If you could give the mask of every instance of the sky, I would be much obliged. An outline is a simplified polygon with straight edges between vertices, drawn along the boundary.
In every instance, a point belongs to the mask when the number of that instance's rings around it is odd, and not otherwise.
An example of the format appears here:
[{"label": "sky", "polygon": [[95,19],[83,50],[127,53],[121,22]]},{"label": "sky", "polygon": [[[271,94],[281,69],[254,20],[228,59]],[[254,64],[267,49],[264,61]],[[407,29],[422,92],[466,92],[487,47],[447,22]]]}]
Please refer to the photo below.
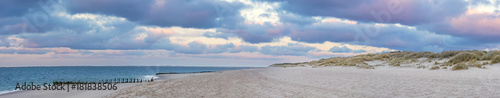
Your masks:
[{"label": "sky", "polygon": [[438,52],[450,50],[498,50],[500,46],[500,0],[0,0],[0,67],[33,66],[192,66],[249,66],[264,67],[274,63],[293,62],[304,62],[323,58],[351,56],[370,53],[380,53],[394,51],[423,51]]}]

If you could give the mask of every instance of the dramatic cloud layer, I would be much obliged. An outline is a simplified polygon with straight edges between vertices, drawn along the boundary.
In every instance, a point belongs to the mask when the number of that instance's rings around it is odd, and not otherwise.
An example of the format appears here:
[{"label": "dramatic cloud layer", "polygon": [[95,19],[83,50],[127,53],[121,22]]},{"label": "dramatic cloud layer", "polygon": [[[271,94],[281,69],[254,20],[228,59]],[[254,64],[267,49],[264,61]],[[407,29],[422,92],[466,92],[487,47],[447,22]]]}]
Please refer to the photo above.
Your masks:
[{"label": "dramatic cloud layer", "polygon": [[465,11],[468,3],[464,1],[450,0],[353,0],[349,1],[327,0],[270,0],[277,2],[282,2],[281,8],[284,10],[306,16],[327,16],[347,19],[361,21],[369,22],[390,23],[398,23],[408,25],[415,25],[444,20],[450,17],[459,15]]},{"label": "dramatic cloud layer", "polygon": [[297,62],[315,59],[339,56],[350,56],[366,53],[375,53],[399,50],[438,52],[448,50],[498,50],[500,46],[500,28],[500,1],[496,0],[352,0],[348,1],[328,0],[105,0],[43,0],[39,1],[27,0],[1,0],[0,5],[0,62],[0,66],[35,65],[65,65],[74,62],[93,65],[121,65],[132,64],[155,65],[256,66],[264,66],[278,62]]},{"label": "dramatic cloud layer", "polygon": [[[236,22],[241,21],[241,17],[239,15],[239,9],[245,6],[238,2],[232,2],[232,3],[216,0],[110,0],[106,1],[98,0],[71,0],[69,1],[65,1],[65,5],[68,11],[73,14],[78,13],[94,13],[122,17],[126,18],[131,21],[137,22],[145,25],[168,26],[193,27],[198,28],[212,28],[218,26],[220,26],[217,19],[220,17],[224,18],[223,22],[228,22],[228,24],[233,24],[230,22]],[[220,6],[228,6],[232,9],[221,9]]]}]

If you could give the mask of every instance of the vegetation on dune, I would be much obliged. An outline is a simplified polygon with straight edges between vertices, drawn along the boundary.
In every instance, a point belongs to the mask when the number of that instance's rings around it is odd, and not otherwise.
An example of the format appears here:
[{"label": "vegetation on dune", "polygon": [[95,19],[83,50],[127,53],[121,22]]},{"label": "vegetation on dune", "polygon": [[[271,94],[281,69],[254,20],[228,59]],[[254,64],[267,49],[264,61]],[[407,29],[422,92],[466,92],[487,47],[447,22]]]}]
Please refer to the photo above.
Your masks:
[{"label": "vegetation on dune", "polygon": [[268,67],[298,67],[299,66],[304,67],[307,62],[303,62],[301,63],[285,63],[273,64]]},{"label": "vegetation on dune", "polygon": [[449,58],[454,56],[461,52],[462,51],[444,51],[442,52],[437,54],[437,57],[440,58]]},{"label": "vegetation on dune", "polygon": [[424,57],[427,58],[432,58],[436,57],[435,53],[431,52],[415,52],[417,53],[412,53],[408,55],[403,56],[404,59],[416,59]]},{"label": "vegetation on dune", "polygon": [[472,60],[472,61],[467,62],[467,66],[472,67],[482,68],[482,64],[480,63],[476,60]]},{"label": "vegetation on dune", "polygon": [[489,52],[481,57],[481,60],[491,60],[496,56],[500,55],[500,51],[493,51]]},{"label": "vegetation on dune", "polygon": [[470,52],[460,52],[460,53],[452,57],[447,63],[449,65],[451,65],[459,63],[466,62],[474,60],[476,60],[476,62],[479,58],[480,57],[475,54]]},{"label": "vegetation on dune", "polygon": [[439,65],[440,63],[439,64],[436,60],[434,64],[435,65]]},{"label": "vegetation on dune", "polygon": [[460,63],[452,67],[452,70],[467,70],[468,68],[468,66],[467,65],[463,63]]},{"label": "vegetation on dune", "polygon": [[491,61],[491,64],[499,63],[500,61],[500,55],[495,56]]},{"label": "vegetation on dune", "polygon": [[373,60],[382,60],[382,61],[386,59],[389,59],[390,57],[390,55],[385,53],[383,53],[381,54],[375,55],[373,58]]},{"label": "vegetation on dune", "polygon": [[[309,62],[295,63],[288,63],[274,64],[269,67],[288,67],[311,66],[314,68],[318,67],[333,66],[353,66],[364,69],[374,69],[378,66],[387,66],[387,65],[396,67],[403,66],[407,67],[412,66],[418,68],[425,68],[430,67],[429,70],[436,70],[441,68],[444,69],[448,69],[449,66],[453,66],[449,69],[454,70],[465,70],[471,67],[484,68],[483,64],[484,65],[491,64],[496,63],[500,63],[500,51],[492,51],[490,52],[474,50],[473,51],[467,50],[462,51],[444,51],[440,53],[426,52],[397,51],[388,53],[370,54],[366,54],[349,57],[335,57],[317,60]],[[382,64],[371,65],[366,62],[377,60],[382,61]],[[436,61],[437,59],[441,60],[444,59],[448,59],[448,61]],[[491,63],[489,62],[479,61],[482,60],[491,60]],[[427,58],[426,60],[422,60],[422,58]],[[423,64],[429,64],[427,65],[421,65]]]},{"label": "vegetation on dune", "polygon": [[359,55],[357,56],[351,57],[345,58],[347,57],[338,57],[326,59],[322,59],[317,62],[319,62],[318,66],[356,66],[362,64],[368,65],[363,61],[371,61],[374,59],[370,56],[374,56],[372,55]]},{"label": "vegetation on dune", "polygon": [[404,62],[402,58],[396,58],[398,59],[394,59],[389,62],[389,65],[392,66],[400,66],[402,65],[400,64]]},{"label": "vegetation on dune", "polygon": [[375,69],[375,67],[371,65],[361,64],[363,65],[357,65],[356,67],[364,69]]},{"label": "vegetation on dune", "polygon": [[429,69],[430,70],[437,70],[441,67],[438,66],[434,66]]},{"label": "vegetation on dune", "polygon": [[483,65],[485,65],[489,64],[489,62],[483,62]]},{"label": "vegetation on dune", "polygon": [[393,58],[401,58],[405,56],[406,55],[412,54],[414,52],[408,51],[404,51],[402,52],[395,52],[389,53],[390,57]]},{"label": "vegetation on dune", "polygon": [[477,56],[481,57],[487,53],[486,51],[481,51],[475,50],[471,52],[477,55]]},{"label": "vegetation on dune", "polygon": [[449,69],[447,67],[443,67],[442,69]]},{"label": "vegetation on dune", "polygon": [[336,57],[335,58],[323,59],[320,60],[316,62],[312,63],[311,64],[311,65],[315,64],[319,66],[336,66],[335,64],[342,62],[346,60],[346,58]]}]

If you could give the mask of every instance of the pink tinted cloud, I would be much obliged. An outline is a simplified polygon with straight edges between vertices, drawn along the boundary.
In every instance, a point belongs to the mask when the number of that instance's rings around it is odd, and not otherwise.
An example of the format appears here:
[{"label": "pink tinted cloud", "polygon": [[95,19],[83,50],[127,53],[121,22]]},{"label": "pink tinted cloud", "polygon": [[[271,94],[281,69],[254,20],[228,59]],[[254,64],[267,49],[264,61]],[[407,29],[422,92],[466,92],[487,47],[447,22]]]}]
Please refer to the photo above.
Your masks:
[{"label": "pink tinted cloud", "polygon": [[468,10],[468,12],[462,16],[451,19],[450,24],[450,25],[455,32],[452,32],[461,35],[471,35],[492,36],[500,36],[500,27],[499,29],[500,23],[500,13],[498,13],[478,12],[477,10]]}]

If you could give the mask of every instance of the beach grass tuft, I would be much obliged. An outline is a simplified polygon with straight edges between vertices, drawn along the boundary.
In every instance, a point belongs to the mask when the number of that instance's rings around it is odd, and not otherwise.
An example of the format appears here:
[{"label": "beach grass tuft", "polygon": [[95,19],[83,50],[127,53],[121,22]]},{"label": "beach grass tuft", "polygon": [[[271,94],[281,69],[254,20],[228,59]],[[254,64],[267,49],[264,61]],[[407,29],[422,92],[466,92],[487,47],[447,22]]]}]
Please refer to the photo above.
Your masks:
[{"label": "beach grass tuft", "polygon": [[385,53],[381,54],[379,54],[374,56],[373,59],[376,60],[384,60],[390,58],[390,55]]},{"label": "beach grass tuft", "polygon": [[455,64],[469,61],[478,60],[479,58],[476,54],[469,52],[460,52],[460,53],[452,57],[447,63],[450,65],[451,65]]},{"label": "beach grass tuft", "polygon": [[488,52],[484,51],[475,50],[471,52],[477,55],[477,56],[481,57],[487,53]]},{"label": "beach grass tuft", "polygon": [[500,61],[500,55],[495,56],[491,61],[491,64],[499,63]]},{"label": "beach grass tuft", "polygon": [[371,65],[363,64],[359,65],[356,65],[357,68],[368,69],[375,69],[375,67]]},{"label": "beach grass tuft", "polygon": [[404,62],[403,58],[397,58],[392,60],[389,62],[390,67],[391,66],[401,66],[401,62],[402,64]]},{"label": "beach grass tuft", "polygon": [[444,51],[440,53],[438,53],[438,57],[441,58],[449,58],[454,56],[458,54],[459,53],[461,52],[459,51]]},{"label": "beach grass tuft", "polygon": [[452,67],[452,70],[467,70],[469,66],[467,66],[467,65],[463,63],[460,63]]},{"label": "beach grass tuft", "polygon": [[430,70],[437,70],[441,67],[438,66],[434,66],[429,69]]},{"label": "beach grass tuft", "polygon": [[488,62],[483,62],[483,65],[488,65],[490,63]]},{"label": "beach grass tuft", "polygon": [[473,67],[482,68],[482,64],[476,60],[472,60],[468,62],[467,61],[467,65],[470,67]]},{"label": "beach grass tuft", "polygon": [[500,55],[500,51],[493,51],[489,52],[481,57],[481,60],[491,60],[496,56]]}]

